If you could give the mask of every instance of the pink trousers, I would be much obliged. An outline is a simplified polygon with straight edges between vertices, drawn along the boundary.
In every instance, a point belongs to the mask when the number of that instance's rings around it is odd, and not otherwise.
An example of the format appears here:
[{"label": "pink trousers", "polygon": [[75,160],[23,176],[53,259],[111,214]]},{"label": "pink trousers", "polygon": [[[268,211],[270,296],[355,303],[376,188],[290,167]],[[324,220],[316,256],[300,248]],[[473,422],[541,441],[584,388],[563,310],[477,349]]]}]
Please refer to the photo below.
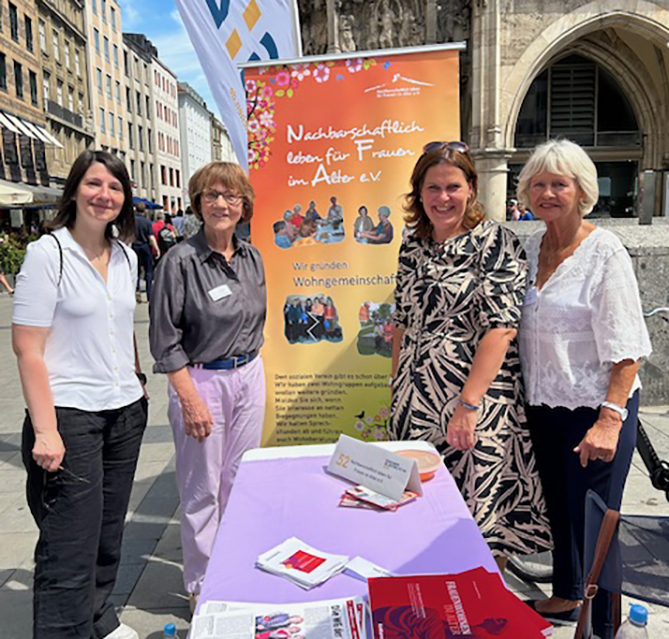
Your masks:
[{"label": "pink trousers", "polygon": [[260,445],[266,398],[264,368],[261,358],[257,357],[254,361],[240,368],[231,370],[218,370],[188,369],[197,392],[209,408],[213,422],[211,435],[202,443],[185,434],[181,405],[175,390],[170,385],[169,394],[168,419],[172,428],[176,451],[176,478],[180,496],[182,549],[184,566],[183,575],[185,589],[189,593],[199,594],[219,524],[225,509],[243,452]]}]

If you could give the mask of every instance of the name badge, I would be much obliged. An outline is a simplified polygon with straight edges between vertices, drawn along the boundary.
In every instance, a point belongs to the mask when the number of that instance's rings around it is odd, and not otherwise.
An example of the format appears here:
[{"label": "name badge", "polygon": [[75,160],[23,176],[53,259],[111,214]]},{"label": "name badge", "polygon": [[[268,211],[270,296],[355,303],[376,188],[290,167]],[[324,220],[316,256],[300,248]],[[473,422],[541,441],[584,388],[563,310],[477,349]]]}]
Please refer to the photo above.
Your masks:
[{"label": "name badge", "polygon": [[221,299],[229,296],[232,292],[228,285],[224,284],[208,291],[208,294],[213,301],[217,301]]},{"label": "name badge", "polygon": [[524,302],[525,305],[531,305],[537,303],[538,296],[538,292],[536,286],[532,286],[531,288],[527,290]]}]

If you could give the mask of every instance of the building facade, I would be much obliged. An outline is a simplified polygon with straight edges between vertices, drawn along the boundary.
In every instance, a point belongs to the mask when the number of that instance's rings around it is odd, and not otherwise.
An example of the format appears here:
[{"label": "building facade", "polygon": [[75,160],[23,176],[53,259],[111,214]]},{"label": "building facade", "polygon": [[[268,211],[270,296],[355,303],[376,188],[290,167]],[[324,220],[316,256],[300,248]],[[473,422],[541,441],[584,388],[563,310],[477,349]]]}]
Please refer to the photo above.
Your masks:
[{"label": "building facade", "polygon": [[46,121],[41,90],[42,76],[39,51],[37,7],[34,2],[24,2],[0,0],[0,126],[2,137],[2,159],[0,163],[0,179],[16,182],[48,185],[49,181],[46,159],[46,146],[55,143],[44,134]]},{"label": "building facade", "polygon": [[63,184],[76,157],[94,142],[92,111],[91,113],[86,55],[86,38],[84,4],[79,0],[66,0],[60,3],[53,0],[36,0],[38,14],[37,35],[41,64],[41,83],[37,91],[41,98],[48,131],[61,145],[48,145],[46,155],[51,181],[55,186]]},{"label": "building facade", "polygon": [[154,58],[150,67],[153,86],[156,130],[156,142],[154,155],[157,174],[158,203],[162,204],[165,212],[175,212],[184,207],[183,189],[185,184],[181,174],[181,151],[177,88],[177,79],[175,74],[157,58]]},{"label": "building facade", "polygon": [[155,160],[156,148],[156,114],[154,92],[154,84],[151,71],[153,60],[158,55],[157,50],[147,38],[140,34],[124,34],[123,64],[124,72],[123,100],[126,113],[126,129],[124,133],[127,139],[128,151],[126,162],[134,187],[134,195],[160,204]]},{"label": "building facade", "polygon": [[210,113],[211,121],[211,132],[212,130],[211,144],[212,148],[211,152],[212,160],[238,163],[233,147],[226,128],[220,120],[212,113]]},{"label": "building facade", "polygon": [[89,88],[95,147],[118,155],[125,163],[128,147],[125,132],[127,125],[122,91],[124,82],[122,64],[122,50],[123,44],[120,5],[114,0],[86,0],[85,5],[86,36],[88,41],[87,60],[90,77]]},{"label": "building facade", "polygon": [[596,163],[600,177],[601,196],[594,212],[598,215],[616,217],[638,215],[642,208],[658,215],[669,213],[669,0],[522,0],[376,0],[362,4],[356,0],[299,1],[303,46],[306,54],[414,46],[442,42],[466,41],[467,49],[461,56],[460,88],[462,139],[469,143],[479,171],[481,198],[490,217],[504,219],[506,199],[515,191],[515,176],[535,145],[549,138],[566,137],[583,145]]},{"label": "building facade", "polygon": [[187,186],[190,178],[196,170],[212,161],[212,116],[201,96],[186,82],[178,82],[179,123],[180,127],[181,155],[181,161],[183,181],[182,193],[186,204],[190,202],[187,193]]}]

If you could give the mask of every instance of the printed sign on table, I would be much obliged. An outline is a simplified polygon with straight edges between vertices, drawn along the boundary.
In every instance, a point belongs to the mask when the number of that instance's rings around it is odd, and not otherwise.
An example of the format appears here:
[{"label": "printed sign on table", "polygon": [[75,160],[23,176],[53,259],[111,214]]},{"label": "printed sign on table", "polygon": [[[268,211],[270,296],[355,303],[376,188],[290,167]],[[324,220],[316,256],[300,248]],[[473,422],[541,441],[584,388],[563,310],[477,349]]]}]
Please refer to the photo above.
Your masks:
[{"label": "printed sign on table", "polygon": [[267,376],[268,403],[263,443],[273,445],[335,441],[341,432],[367,440],[387,440],[390,399],[388,380],[391,368],[393,295],[399,247],[407,231],[404,224],[403,197],[408,191],[411,172],[426,142],[459,139],[458,54],[461,45],[443,45],[399,54],[375,52],[368,57],[326,59],[245,69],[248,120],[250,176],[256,192],[256,207],[251,225],[253,242],[263,254],[267,279],[268,313],[263,354]]}]

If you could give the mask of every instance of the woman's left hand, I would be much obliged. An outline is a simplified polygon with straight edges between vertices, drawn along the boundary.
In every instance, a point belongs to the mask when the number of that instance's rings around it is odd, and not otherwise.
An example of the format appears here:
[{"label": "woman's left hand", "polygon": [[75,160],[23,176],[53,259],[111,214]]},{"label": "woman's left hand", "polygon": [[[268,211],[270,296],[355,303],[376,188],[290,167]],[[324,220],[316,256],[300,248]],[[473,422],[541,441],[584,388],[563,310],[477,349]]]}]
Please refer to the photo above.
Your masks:
[{"label": "woman's left hand", "polygon": [[447,443],[458,450],[464,451],[474,447],[476,440],[475,430],[477,421],[478,411],[467,409],[460,405],[458,405],[447,426],[447,435],[446,439]]},{"label": "woman's left hand", "polygon": [[593,426],[588,430],[578,446],[574,448],[574,452],[579,455],[581,465],[585,468],[590,460],[602,460],[606,462],[611,462],[615,455],[617,447],[622,421],[619,415],[602,415],[600,412],[600,416]]}]

